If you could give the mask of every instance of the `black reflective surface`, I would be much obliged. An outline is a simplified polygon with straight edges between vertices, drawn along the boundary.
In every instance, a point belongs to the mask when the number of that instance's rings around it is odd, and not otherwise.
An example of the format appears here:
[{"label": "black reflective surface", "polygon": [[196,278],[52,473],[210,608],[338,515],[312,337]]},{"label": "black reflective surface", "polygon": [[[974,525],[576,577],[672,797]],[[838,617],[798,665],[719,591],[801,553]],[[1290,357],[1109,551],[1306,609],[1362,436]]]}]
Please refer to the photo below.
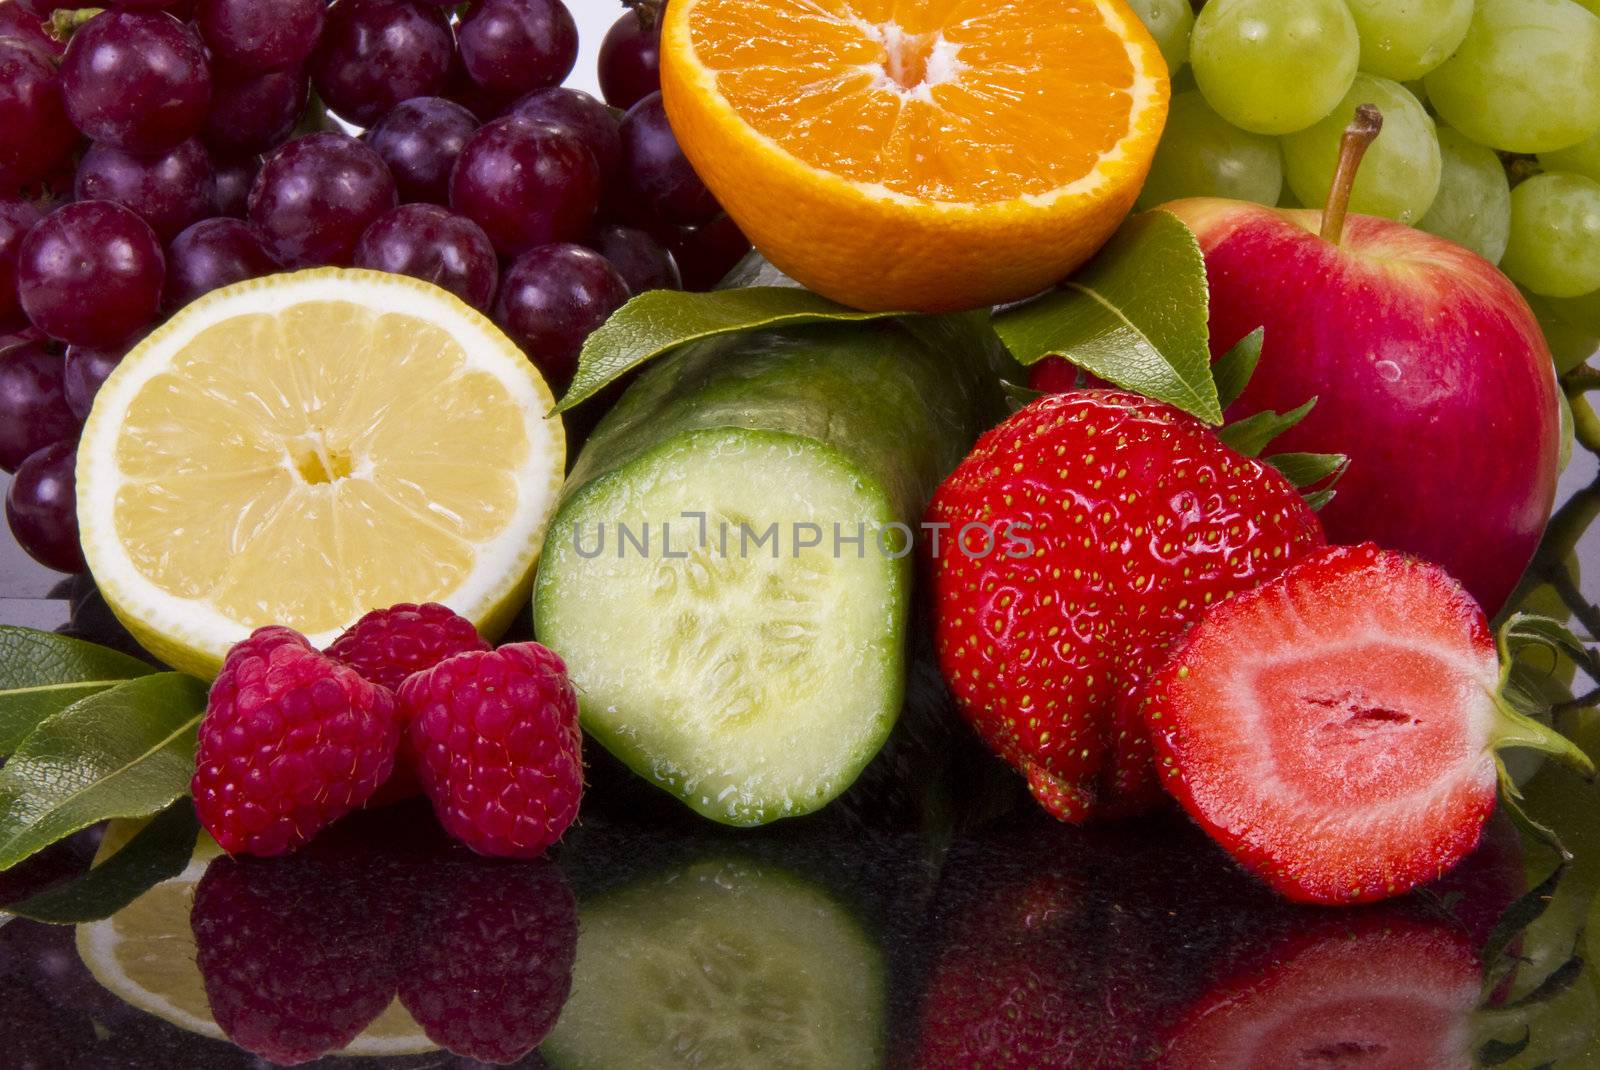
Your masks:
[{"label": "black reflective surface", "polygon": [[[590,787],[581,821],[545,861],[491,863],[446,842],[419,803],[355,816],[289,859],[227,860],[202,843],[186,870],[108,918],[65,927],[14,919],[0,926],[0,1067],[480,1066],[833,1070],[1141,1067],[1316,1070],[1600,1068],[1600,794],[1559,767],[1523,769],[1529,810],[1556,829],[1576,857],[1565,869],[1547,847],[1498,814],[1480,851],[1440,883],[1389,904],[1348,910],[1297,908],[1271,896],[1177,816],[1073,829],[1045,819],[955,720],[926,656],[916,668],[905,718],[889,748],[847,796],[821,814],[749,832],[711,826],[589,747]],[[0,619],[126,645],[91,585],[37,570],[0,538]],[[1599,627],[1600,534],[1586,531],[1600,504],[1600,462],[1580,450],[1566,474],[1550,563],[1567,563],[1569,608],[1591,634]],[[0,877],[0,903],[71,880],[122,827],[81,833]],[[1561,725],[1600,756],[1600,720],[1573,707]],[[1559,591],[1533,593],[1541,612],[1557,611]]]}]

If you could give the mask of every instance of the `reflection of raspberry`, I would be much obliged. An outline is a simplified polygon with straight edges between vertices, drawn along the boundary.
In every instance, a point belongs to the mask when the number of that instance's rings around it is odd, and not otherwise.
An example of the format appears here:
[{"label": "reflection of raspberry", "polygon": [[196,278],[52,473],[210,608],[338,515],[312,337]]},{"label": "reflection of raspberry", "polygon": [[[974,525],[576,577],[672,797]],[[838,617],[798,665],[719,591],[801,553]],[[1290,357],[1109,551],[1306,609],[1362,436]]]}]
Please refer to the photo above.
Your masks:
[{"label": "reflection of raspberry", "polygon": [[406,677],[434,666],[454,654],[472,650],[485,651],[491,649],[470,622],[443,605],[431,603],[422,605],[403,604],[367,613],[325,650],[329,656],[355,670],[366,679],[396,691]]},{"label": "reflection of raspberry", "polygon": [[465,1058],[492,1063],[514,1063],[540,1043],[553,1026],[569,993],[578,933],[576,903],[559,869],[546,862],[501,864],[478,861],[440,868],[431,884],[437,890],[425,907],[416,930],[425,943],[400,980],[400,999],[432,1041]]},{"label": "reflection of raspberry", "polygon": [[347,854],[314,850],[285,858],[262,860],[220,857],[210,863],[196,888],[191,920],[200,968],[213,1018],[235,1044],[281,1065],[295,1065],[347,1046],[390,1004],[396,991],[397,972],[392,951],[385,941],[385,913],[374,908],[373,898],[384,893]]},{"label": "reflection of raspberry", "polygon": [[391,773],[400,733],[392,694],[312,649],[303,637],[287,628],[263,628],[233,648],[211,690],[199,737],[197,764],[191,787],[200,821],[227,852],[269,856],[295,849],[342,815],[366,802]]},{"label": "reflection of raspberry", "polygon": [[494,652],[465,652],[408,679],[399,692],[403,717],[409,724],[409,742],[419,776],[443,827],[452,835],[484,855],[533,858],[557,841],[576,815],[582,792],[581,738],[577,717],[577,699],[560,658],[536,642],[505,646]]}]

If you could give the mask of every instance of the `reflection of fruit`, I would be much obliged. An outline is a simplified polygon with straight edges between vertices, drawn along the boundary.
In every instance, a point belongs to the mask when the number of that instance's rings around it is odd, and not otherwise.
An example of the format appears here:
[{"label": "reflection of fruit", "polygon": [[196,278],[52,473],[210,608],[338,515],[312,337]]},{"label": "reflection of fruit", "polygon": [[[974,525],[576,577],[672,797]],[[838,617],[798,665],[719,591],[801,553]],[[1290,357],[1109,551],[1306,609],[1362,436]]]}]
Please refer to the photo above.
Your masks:
[{"label": "reflection of fruit", "polygon": [[323,646],[366,610],[402,602],[442,601],[494,637],[523,605],[565,462],[561,424],[544,418],[553,398],[524,356],[483,318],[441,290],[414,280],[369,272],[322,270],[241,283],[192,304],[128,355],[103,386],[84,432],[78,468],[84,550],[107,600],[142,643],[170,664],[212,675],[228,647],[260,625],[288,624]]},{"label": "reflection of fruit", "polygon": [[1160,1050],[1161,1028],[1199,994],[1222,960],[1258,943],[1280,923],[1278,904],[1187,823],[1157,819],[1092,830],[1037,826],[1025,820],[975,841],[958,843],[941,877],[936,916],[947,919],[949,931],[940,935],[919,1010],[920,1027],[914,1064],[919,1070],[1121,1070],[1147,1064]]},{"label": "reflection of fruit", "polygon": [[662,40],[662,90],[682,149],[723,206],[775,266],[816,291],[858,307],[942,311],[1022,298],[1055,283],[1092,254],[1120,223],[1144,180],[1166,113],[1168,78],[1154,40],[1123,3],[1053,1],[989,6],[981,19],[948,4],[900,6],[894,20],[877,4],[877,20],[790,1],[776,8],[767,0],[688,0],[668,6]]},{"label": "reflection of fruit", "polygon": [[1341,915],[1292,936],[1189,1009],[1170,1032],[1162,1070],[1199,1070],[1225,1066],[1233,1070],[1281,1070],[1288,1067],[1349,1064],[1397,1069],[1465,1070],[1473,1065],[1471,1015],[1478,1002],[1482,974],[1474,950],[1458,931],[1443,923],[1417,919],[1386,908]]},{"label": "reflection of fruit", "polygon": [[1501,695],[1496,644],[1482,610],[1437,566],[1368,545],[1320,550],[1268,583],[1210,610],[1151,681],[1144,710],[1167,787],[1210,835],[1281,893],[1299,902],[1359,903],[1396,896],[1449,870],[1475,848],[1497,797],[1496,747],[1517,745],[1565,755],[1581,764],[1570,742],[1512,709]]},{"label": "reflection of fruit", "polygon": [[763,864],[722,859],[672,867],[580,907],[581,930],[571,996],[542,1052],[560,1070],[659,1070],[690,1065],[709,1070],[764,1070],[802,1066],[846,1070],[882,1066],[885,1001],[883,969],[878,950],[841,905],[804,879]]},{"label": "reflection of fruit", "polygon": [[[77,949],[98,982],[133,1006],[193,1033],[220,1040],[226,1039],[207,1002],[205,982],[197,965],[198,950],[191,922],[196,887],[205,873],[209,862],[222,854],[214,842],[202,834],[191,862],[181,875],[157,885],[110,918],[77,926]],[[392,1057],[435,1050],[409,1015],[396,1001],[344,1050],[343,1054]],[[113,823],[100,852],[102,859],[120,847],[136,830],[127,822]],[[303,865],[299,855],[277,862],[228,863],[232,866],[273,867]]]},{"label": "reflection of fruit", "polygon": [[415,924],[420,945],[406,965],[399,984],[400,1000],[433,1041],[459,1055],[484,1062],[512,1064],[545,1039],[568,998],[578,940],[577,906],[560,870],[547,862],[505,866],[477,863],[438,867],[426,884],[432,892]]},{"label": "reflection of fruit", "polygon": [[394,999],[398,965],[382,939],[384,916],[362,894],[359,878],[337,860],[307,853],[279,860],[212,859],[195,889],[191,923],[197,950],[197,960],[211,1014],[231,1041],[280,1065],[294,1065],[343,1048],[363,1032]]},{"label": "reflection of fruit", "polygon": [[1497,611],[1529,562],[1553,505],[1558,451],[1558,405],[1549,354],[1533,316],[1507,279],[1478,256],[1419,230],[1366,216],[1350,216],[1339,244],[1318,237],[1322,214],[1215,200],[1189,200],[1169,205],[1199,236],[1211,284],[1211,343],[1217,357],[1258,327],[1265,327],[1264,352],[1251,382],[1229,415],[1236,418],[1267,409],[1285,412],[1315,396],[1319,402],[1303,422],[1280,437],[1275,450],[1346,453],[1352,464],[1321,517],[1333,542],[1373,541],[1437,561],[1463,582],[1490,612]]},{"label": "reflection of fruit", "polygon": [[329,657],[312,649],[300,634],[279,626],[260,629],[230,651],[211,690],[202,722],[191,791],[200,822],[228,853],[269,857],[295,850],[342,816],[366,803],[391,775],[402,729],[393,694]]},{"label": "reflection of fruit", "polygon": [[1166,405],[1123,392],[1097,390],[1057,394],[1034,402],[986,436],[939,489],[927,517],[947,526],[947,547],[932,554],[939,663],[968,720],[994,750],[1025,774],[1040,805],[1064,820],[1147,809],[1162,799],[1137,703],[1145,680],[1179,632],[1212,604],[1260,582],[1324,542],[1315,514],[1277,470],[1230,450],[1198,421]]}]

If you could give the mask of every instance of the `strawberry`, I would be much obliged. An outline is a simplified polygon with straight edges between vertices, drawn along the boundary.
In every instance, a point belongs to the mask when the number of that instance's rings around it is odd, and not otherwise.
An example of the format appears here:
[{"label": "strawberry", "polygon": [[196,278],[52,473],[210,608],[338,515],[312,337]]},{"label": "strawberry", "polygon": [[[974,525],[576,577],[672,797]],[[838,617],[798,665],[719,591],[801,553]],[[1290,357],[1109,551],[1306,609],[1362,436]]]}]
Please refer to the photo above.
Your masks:
[{"label": "strawberry", "polygon": [[1564,757],[1591,775],[1594,767],[1576,746],[1513,707],[1487,618],[1465,590],[1439,567],[1368,544],[1323,549],[1266,584],[1206,613],[1150,682],[1144,708],[1166,787],[1198,823],[1245,866],[1292,900],[1319,903],[1361,903],[1399,895],[1446,872],[1474,849],[1495,806],[1499,747],[1526,746]]},{"label": "strawberry", "polygon": [[938,661],[964,715],[990,747],[1026,775],[1032,793],[1049,812],[1067,821],[1147,810],[1162,800],[1137,702],[1144,682],[1181,630],[1209,606],[1254,586],[1324,543],[1320,523],[1292,485],[1274,469],[1231,450],[1198,421],[1165,404],[1115,390],[1076,390],[1035,400],[986,436],[936,493],[929,522],[950,525],[932,559]]}]

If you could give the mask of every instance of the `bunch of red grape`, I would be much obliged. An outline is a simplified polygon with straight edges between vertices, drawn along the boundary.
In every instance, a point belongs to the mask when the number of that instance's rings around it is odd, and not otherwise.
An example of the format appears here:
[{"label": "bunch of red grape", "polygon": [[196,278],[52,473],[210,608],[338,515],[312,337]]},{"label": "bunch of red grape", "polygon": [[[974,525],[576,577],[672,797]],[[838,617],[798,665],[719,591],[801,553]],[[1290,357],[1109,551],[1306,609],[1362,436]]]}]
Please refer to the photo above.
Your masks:
[{"label": "bunch of red grape", "polygon": [[493,316],[559,392],[570,379],[584,338],[632,294],[661,287],[706,289],[750,248],[682,155],[660,102],[658,62],[660,0],[633,0],[604,40],[598,73],[606,102],[562,85],[578,55],[577,25],[559,0],[111,0],[105,11],[52,0],[0,0],[0,327],[0,468],[14,473],[6,511],[17,541],[38,561],[65,572],[82,570],[73,500],[75,441],[96,390],[127,351],[165,316],[217,287],[280,271],[327,265],[363,267],[427,279]]}]

